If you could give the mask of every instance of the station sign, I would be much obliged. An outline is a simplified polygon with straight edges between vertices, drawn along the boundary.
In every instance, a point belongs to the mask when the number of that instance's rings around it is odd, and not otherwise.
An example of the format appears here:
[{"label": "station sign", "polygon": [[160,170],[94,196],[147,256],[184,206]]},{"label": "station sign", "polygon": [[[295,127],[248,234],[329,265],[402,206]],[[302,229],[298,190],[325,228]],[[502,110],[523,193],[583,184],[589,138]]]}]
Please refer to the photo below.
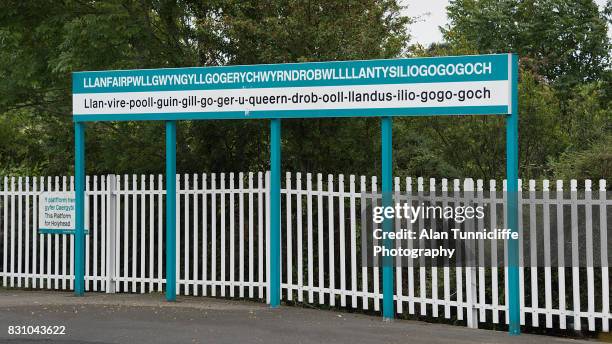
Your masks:
[{"label": "station sign", "polygon": [[164,69],[79,72],[73,73],[73,115],[75,121],[217,119],[244,119],[389,116],[452,115],[463,114],[508,114],[511,100],[511,55],[507,54],[486,55],[301,63]]}]

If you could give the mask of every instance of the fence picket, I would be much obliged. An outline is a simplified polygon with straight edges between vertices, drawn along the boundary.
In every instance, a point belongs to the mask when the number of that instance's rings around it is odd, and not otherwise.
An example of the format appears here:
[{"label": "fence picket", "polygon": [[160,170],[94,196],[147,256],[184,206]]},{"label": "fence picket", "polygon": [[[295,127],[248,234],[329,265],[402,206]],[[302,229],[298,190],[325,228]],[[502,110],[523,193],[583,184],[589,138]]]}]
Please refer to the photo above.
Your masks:
[{"label": "fence picket", "polygon": [[599,223],[600,227],[600,240],[601,262],[601,280],[602,302],[602,314],[608,314],[608,319],[602,318],[602,329],[605,333],[610,331],[609,324],[612,319],[610,316],[610,308],[609,295],[610,291],[609,284],[610,283],[609,276],[609,268],[608,253],[607,249],[604,249],[608,244],[607,226],[606,189],[606,179],[599,180],[599,211],[600,219]]},{"label": "fence picket", "polygon": [[[432,314],[434,317],[438,317],[438,272],[437,267],[434,263],[431,268],[432,302]],[[436,182],[435,178],[430,178],[429,193],[429,200],[432,206],[436,205],[435,201],[436,195]],[[432,231],[436,232],[436,220],[433,216],[430,220],[430,227]],[[430,245],[435,248],[437,246],[435,238],[432,238]]]},{"label": "fence picket", "polygon": [[[378,262],[374,259],[373,268],[373,280],[374,302],[374,310],[379,312],[380,308],[380,301],[381,297],[379,287],[379,283],[380,279]],[[371,179],[372,185],[372,209],[378,206],[378,200],[377,177],[373,176]],[[377,239],[374,239],[374,245],[378,245]]]},{"label": "fence picket", "polygon": [[201,191],[202,195],[202,258],[201,264],[202,266],[202,295],[207,297],[208,291],[208,211],[208,198],[207,194],[208,190],[207,179],[207,174],[202,174],[202,187]]},{"label": "fence picket", "polygon": [[[362,295],[362,308],[367,311],[368,307],[369,301],[368,294],[369,293],[368,286],[368,267],[362,264]],[[366,176],[360,176],[360,204],[361,214],[365,214],[367,207],[367,200],[365,195],[367,191],[366,186]],[[361,216],[361,224],[362,232],[365,231],[367,232],[368,224],[365,216]],[[362,257],[362,263],[367,260],[367,245],[362,245],[361,249]]]},{"label": "fence picket", "polygon": [[[475,269],[473,265],[475,261],[474,240],[467,240],[465,244],[466,248],[466,253],[465,251],[467,265],[465,268],[467,316],[467,325],[471,328],[477,328],[478,324],[478,314],[475,310],[475,305],[477,301],[477,278]],[[464,192],[465,206],[469,205],[469,200],[472,200],[474,196],[474,184],[473,179],[468,178],[464,180]],[[474,223],[473,219],[468,219],[463,223],[465,232],[474,232]]]},{"label": "fence picket", "polygon": [[564,247],[565,243],[564,234],[563,199],[563,181],[558,180],[556,186],[556,213],[557,235],[557,255],[559,263],[558,272],[558,295],[560,316],[559,317],[560,329],[566,329],[566,317],[565,313],[566,309],[565,280],[565,256]]},{"label": "fence picket", "polygon": [[[137,176],[132,174],[131,192],[132,190],[131,201],[132,208],[131,235],[132,235],[130,247],[131,249],[131,275],[135,277],[137,276],[137,253],[138,241],[137,237],[138,229],[137,203],[138,199]],[[131,292],[135,293],[137,289],[137,283],[138,279],[133,279],[131,283]],[[179,203],[176,207],[180,209],[180,201],[177,202]],[[180,190],[180,184],[177,184],[177,189]],[[176,232],[180,232],[178,228]]]},{"label": "fence picket", "polygon": [[37,276],[39,275],[39,271],[37,271],[38,264],[38,203],[37,178],[33,176],[32,181],[32,193],[33,191],[32,200],[33,205],[32,214],[33,218],[32,223],[32,281],[32,288],[36,289],[38,285],[39,278]]},{"label": "fence picket", "polygon": [[[39,234],[40,246],[39,265],[39,269],[40,279],[39,277],[40,288],[49,288],[49,284],[46,281],[45,259],[46,255],[45,253],[46,245],[49,235]],[[45,190],[45,177],[41,176],[39,180],[39,187],[41,193]],[[40,218],[39,221],[43,221]],[[6,282],[3,284],[6,285]]]},{"label": "fence picket", "polygon": [[[8,188],[8,179],[5,175],[3,186],[3,230],[3,252],[2,257],[3,275],[2,279],[3,283],[3,287],[7,285],[7,275],[11,272],[7,265],[9,265],[8,254],[9,249],[8,234],[9,227],[8,226],[8,212],[9,204],[8,202],[10,190]],[[11,228],[15,228],[12,225]]]},{"label": "fence picket", "polygon": [[[175,178],[176,182],[176,189],[178,194],[176,198],[176,209],[180,209],[175,214],[175,226],[176,240],[175,244],[176,260],[175,271],[176,275],[175,288],[177,294],[180,294],[181,276],[180,262],[181,252],[181,248],[180,244],[181,240],[181,223],[180,218],[181,200],[180,193],[181,187],[181,183],[180,174],[176,174]],[[172,221],[169,218],[168,221]],[[171,178],[173,176],[168,176]]]},{"label": "fence picket", "polygon": [[[266,204],[265,209],[265,224],[266,256],[265,265],[266,263],[266,281],[270,281],[270,229],[271,231],[270,219],[271,217],[269,204],[270,206],[270,171],[266,171],[265,178],[265,194],[266,200],[264,203]],[[266,288],[266,300],[269,305],[270,302],[270,295],[271,293],[270,288]],[[279,263],[283,261],[279,259]]]},{"label": "fence picket", "polygon": [[[396,313],[403,314],[402,291],[402,286],[403,282],[402,277],[402,257],[398,255],[396,258],[395,279],[396,285],[395,284],[396,306]],[[400,178],[395,176],[394,181],[394,203],[399,203],[401,190],[400,185]],[[401,230],[401,220],[398,218],[394,220],[394,229],[397,233]],[[396,248],[400,249],[402,241],[400,240],[396,240]]]},{"label": "fence picket", "polygon": [[[456,288],[457,314],[457,320],[463,320],[464,314],[464,308],[465,306],[463,298],[463,268],[460,263],[462,259],[462,245],[457,245],[457,252],[455,253],[457,257],[457,263],[455,268]],[[453,179],[453,188],[454,206],[456,207],[460,205],[460,179]]]},{"label": "fence picket", "polygon": [[[351,252],[351,307],[356,309],[358,307],[357,302],[357,277],[358,273],[357,268],[357,257],[356,242],[357,238],[356,229],[356,214],[355,179],[355,175],[351,175],[349,180],[350,184],[349,188],[350,198],[350,230]],[[309,251],[310,253],[310,246]]]},{"label": "fence picket", "polygon": [[338,204],[339,212],[338,218],[339,222],[339,238],[340,278],[340,289],[342,292],[340,295],[340,299],[341,307],[346,307],[346,295],[344,291],[346,291],[346,260],[345,247],[346,243],[345,232],[345,221],[344,196],[345,198],[344,189],[344,175],[340,174],[338,178],[338,182],[339,206]]},{"label": "fence picket", "polygon": [[238,283],[239,287],[239,297],[244,297],[244,257],[245,249],[244,244],[245,240],[244,229],[244,176],[241,171],[239,174],[239,210],[238,214],[239,218],[239,279]]},{"label": "fence picket", "polygon": [[[226,244],[226,229],[225,231],[226,226],[225,213],[226,209],[225,200],[225,195],[222,191],[220,200],[221,204],[221,224],[220,222],[221,251],[220,255],[221,261],[220,265],[221,273],[220,282],[226,282]],[[225,174],[221,172],[220,181],[220,189],[226,189],[225,178]],[[224,297],[225,295],[227,283],[221,283],[221,296]]]},{"label": "fence picket", "polygon": [[[116,214],[117,218],[117,264],[116,272],[119,279],[123,279],[123,284],[122,291],[127,293],[127,251],[128,247],[127,243],[128,203],[128,196],[127,192],[128,188],[128,179],[126,174],[122,180],[120,174],[117,178],[117,210]],[[121,225],[121,205],[123,201],[123,225]],[[121,287],[120,280],[119,280],[116,286]],[[122,193],[124,197],[121,197]],[[124,240],[121,240],[122,236]]]},{"label": "fence picket", "polygon": [[538,276],[537,253],[536,215],[535,192],[535,180],[529,180],[529,219],[530,217],[529,232],[530,262],[531,295],[531,306],[532,326],[537,327],[539,323],[539,315],[537,311],[539,307],[538,302]]},{"label": "fence picket", "polygon": [[128,268],[128,251],[129,247],[128,242],[129,229],[128,225],[129,217],[130,196],[129,191],[128,176],[127,174],[123,176],[123,227],[119,230],[123,232],[123,269],[121,272],[121,276],[123,280],[123,292],[128,292],[128,275],[129,277]]},{"label": "fence picket", "polygon": [[[450,319],[451,315],[451,309],[450,288],[451,284],[450,275],[450,268],[449,264],[445,264],[443,269],[444,277],[443,276],[444,283],[444,310],[445,318]],[[445,177],[441,182],[442,200],[442,207],[445,208],[448,206],[447,198],[448,200],[448,181]],[[443,220],[443,231],[448,233],[448,222]]]},{"label": "fence picket", "polygon": [[[509,284],[508,281],[508,242],[504,240],[504,261],[503,265],[504,277],[504,304],[505,322],[507,326],[509,323],[509,293],[507,292]],[[502,205],[503,209],[503,228],[508,228],[507,200],[507,180],[504,179],[502,183],[503,199]],[[518,207],[517,211],[518,215],[518,222],[521,218],[520,214],[521,205],[521,200],[522,199],[518,198]],[[520,272],[521,270],[519,266],[519,280],[524,282],[523,277]],[[518,226],[519,237],[521,237],[521,225]],[[519,292],[519,297],[522,301],[522,294],[523,293]],[[519,252],[522,245],[519,239]],[[520,191],[520,179],[518,183]],[[521,317],[524,312],[521,310]],[[520,283],[521,286],[524,283]]]},{"label": "fence picket", "polygon": [[[493,311],[492,318],[494,324],[499,324],[499,278],[498,255],[498,244],[496,240],[491,240],[491,279],[492,307]],[[489,194],[490,220],[490,227],[493,229],[498,228],[497,213],[497,203],[496,180],[489,180],[490,189]]]},{"label": "fence picket", "polygon": [[572,289],[573,301],[572,305],[574,312],[573,327],[576,331],[581,329],[580,313],[581,309],[580,302],[580,282],[579,255],[578,222],[577,181],[573,179],[570,182],[571,204],[571,235],[572,251],[571,255],[572,257]]},{"label": "fence picket", "polygon": [[542,196],[543,202],[543,211],[544,233],[543,242],[544,240],[544,260],[545,282],[545,290],[549,292],[544,293],[545,297],[546,319],[546,328],[552,328],[552,294],[550,291],[552,290],[551,275],[551,255],[550,248],[551,244],[550,229],[550,205],[549,182],[548,180],[543,180],[543,192]]},{"label": "fence picket", "polygon": [[158,247],[157,254],[158,252],[157,261],[158,267],[157,276],[158,280],[157,291],[160,292],[162,291],[162,284],[164,283],[163,272],[163,256],[162,252],[164,251],[164,237],[163,233],[164,213],[163,201],[165,192],[166,191],[162,192],[163,188],[163,175],[159,174],[158,177],[158,185],[157,189],[159,190],[158,199]]},{"label": "fence picket", "polygon": [[[292,260],[293,255],[292,248],[293,244],[292,237],[293,226],[292,219],[292,199],[291,195],[292,189],[291,172],[286,172],[285,186],[286,190],[286,196],[285,200],[286,210],[286,226],[284,226],[286,231],[285,235],[286,241],[286,272],[287,296],[287,300],[291,301],[293,299],[292,278],[293,273],[292,269],[293,265]],[[281,283],[282,281],[282,269],[281,267]],[[282,256],[282,244],[281,246],[281,258]]]},{"label": "fence picket", "polygon": [[145,216],[146,212],[145,202],[146,190],[146,179],[145,175],[140,175],[140,185],[141,190],[140,195],[140,256],[140,273],[139,275],[141,280],[140,283],[140,292],[143,293],[145,292],[145,279],[146,281],[145,268],[146,264],[145,259],[146,250],[145,246],[146,242],[145,226],[146,218]]},{"label": "fence picket", "polygon": [[216,208],[216,190],[217,192],[216,183],[216,175],[214,172],[211,176],[211,216],[212,214],[211,223],[211,279],[210,277],[211,284],[211,294],[213,297],[216,296],[217,282],[217,266],[216,262],[217,258],[216,250],[217,246],[216,229],[217,231],[216,220],[217,215]]},{"label": "fence picket", "polygon": [[313,243],[313,205],[312,174],[308,172],[307,177],[307,190],[306,192],[307,202],[307,253],[308,251],[307,258],[308,282],[308,303],[314,303],[314,278],[313,255],[314,248]]},{"label": "fence picket", "polygon": [[[427,298],[427,283],[426,276],[425,261],[423,255],[419,259],[419,295],[420,307],[419,305],[420,313],[423,316],[427,314],[427,306],[426,302]],[[417,177],[417,196],[420,204],[424,202],[424,190],[423,177]],[[424,227],[424,216],[418,216],[418,227],[415,231],[420,232]],[[419,237],[419,248],[425,247],[425,243],[423,239]]]},{"label": "fence picket", "polygon": [[[52,251],[53,239],[57,236],[53,235],[45,235],[47,238],[47,256],[46,273],[47,277],[46,288],[48,289],[52,289],[52,285],[51,287],[53,273],[52,272]],[[51,186],[52,184],[52,177],[47,177],[47,191],[51,191],[53,190]],[[59,275],[56,269],[55,274]],[[55,285],[56,290],[58,285]],[[55,283],[55,279],[52,281]],[[14,229],[14,223],[13,226]]]},{"label": "fence picket", "polygon": [[[485,289],[486,284],[485,273],[485,244],[483,239],[479,239],[478,242],[478,294],[479,322],[486,322],[486,317],[485,308],[484,306],[486,302]],[[483,180],[478,179],[476,183],[476,190],[477,194],[476,199],[476,206],[484,206],[483,184]],[[484,218],[480,218],[476,221],[478,221],[477,229],[485,228],[484,223]]]},{"label": "fence picket", "polygon": [[322,195],[323,183],[322,174],[318,173],[317,176],[317,197],[318,201],[317,203],[318,209],[317,213],[318,219],[318,225],[317,229],[318,233],[318,238],[317,242],[318,248],[318,279],[319,301],[320,304],[324,304],[324,300],[325,296],[324,291],[324,272],[323,235],[324,228],[323,227],[323,193]]},{"label": "fence picket", "polygon": [[[116,176],[112,175],[102,175],[101,201],[102,211],[105,217],[101,219],[102,223],[103,233],[101,233],[101,247],[100,251],[102,262],[100,272],[102,290],[106,293],[116,293],[114,281],[115,275],[114,265],[116,245],[116,227],[114,226],[116,214],[113,207],[116,200]],[[112,184],[115,179],[115,185]]]},{"label": "fence picket", "polygon": [[30,226],[30,177],[25,177],[25,240],[25,265],[23,273],[24,273],[24,284],[25,288],[29,288],[30,284],[30,279],[29,275],[31,275],[30,266],[30,235],[31,231]]},{"label": "fence picket", "polygon": [[254,263],[254,226],[253,222],[254,214],[254,196],[253,177],[253,173],[249,171],[248,176],[248,190],[249,188],[248,197],[248,241],[249,239],[248,248],[248,267],[249,295],[249,299],[254,297]]},{"label": "fence picket", "polygon": [[[69,257],[64,258],[69,261],[68,263],[70,271],[70,276],[64,276],[64,282],[67,278],[69,281],[69,287],[72,291],[74,288],[74,279],[69,277],[74,275],[74,259],[71,258],[74,257],[74,235],[69,235],[67,240],[66,235],[62,235],[63,239],[63,246],[66,247],[66,241],[69,240],[70,249],[70,253]],[[88,223],[86,220],[90,218],[89,213],[89,197],[85,197],[84,205],[86,224]],[[70,176],[69,185],[70,185],[68,191],[74,192],[74,176]],[[86,176],[85,187],[86,195],[89,190],[89,181],[88,176]],[[87,244],[87,236],[86,238],[85,257],[89,256]],[[85,288],[88,288],[87,283],[85,283]],[[86,266],[88,261],[86,258],[85,264]],[[66,190],[65,186],[62,190]]]},{"label": "fence picket", "polygon": [[23,208],[23,195],[24,191],[23,186],[23,177],[18,177],[17,198],[17,211],[18,215],[17,220],[17,234],[18,238],[17,240],[18,244],[17,249],[17,272],[16,270],[17,287],[22,287],[23,261],[23,233],[24,229],[23,222],[24,217],[23,216],[24,209]]},{"label": "fence picket", "polygon": [[229,194],[230,198],[229,203],[229,210],[230,234],[230,267],[229,271],[230,275],[229,280],[230,293],[230,297],[235,297],[235,261],[236,257],[235,242],[235,182],[234,173],[230,173],[229,176]]},{"label": "fence picket", "polygon": [[302,188],[301,173],[298,172],[296,175],[296,196],[297,202],[296,206],[297,234],[297,264],[298,302],[303,302],[303,238],[302,217],[303,213],[302,204]]},{"label": "fence picket", "polygon": [[16,192],[15,183],[15,177],[11,177],[10,200],[10,210],[11,214],[10,216],[11,220],[10,231],[10,263],[9,267],[10,277],[10,287],[15,287],[15,275],[16,271],[14,270],[16,265],[15,261],[16,257],[15,251],[16,247],[15,242],[15,228],[16,230],[15,221],[16,218],[15,213],[15,196]]},{"label": "fence picket", "polygon": [[[520,321],[521,325],[525,325],[525,313],[526,315],[525,306],[525,281],[524,272],[525,268],[524,255],[524,238],[523,215],[523,208],[524,200],[522,194],[522,180],[518,180],[518,200],[519,204],[518,211],[518,221],[519,243],[519,280],[524,282],[520,284],[521,289],[519,295],[521,313],[521,317]],[[506,258],[506,267],[507,265],[507,256]]]},{"label": "fence picket", "polygon": [[328,178],[328,247],[329,281],[328,285],[329,291],[329,305],[333,307],[335,304],[335,254],[336,256],[334,238],[335,237],[334,220],[335,215],[334,212],[334,199],[333,194],[334,190],[333,181],[333,175],[329,173]]},{"label": "fence picket", "polygon": [[17,200],[17,211],[18,215],[17,220],[17,238],[18,236],[17,243],[17,287],[20,288],[22,287],[22,280],[21,276],[22,272],[22,259],[23,245],[22,241],[23,225],[23,206],[22,197],[23,193],[22,184],[22,177],[18,177]]},{"label": "fence picket", "polygon": [[263,298],[264,284],[264,244],[263,246],[265,229],[264,226],[264,193],[263,191],[265,186],[263,183],[263,177],[262,172],[258,172],[258,215],[258,281],[260,286],[259,289],[259,298]]},{"label": "fence picket", "polygon": [[149,265],[148,274],[149,284],[148,286],[149,292],[153,292],[154,288],[154,256],[155,252],[154,249],[155,227],[154,207],[155,197],[155,191],[154,186],[155,180],[154,175],[149,175],[149,225],[148,234],[149,240],[148,261]]},{"label": "fence picket", "polygon": [[191,282],[193,295],[198,297],[199,293],[199,281],[201,281],[199,274],[199,206],[199,196],[198,192],[199,190],[199,186],[198,174],[193,174],[193,187],[192,189],[197,192],[193,192],[193,220],[192,218],[193,238],[192,248],[193,256],[193,263],[192,278]]},{"label": "fence picket", "polygon": [[[408,282],[409,311],[409,314],[415,314],[415,292],[414,265],[412,262],[408,267],[408,274],[407,278]],[[412,206],[414,206],[414,198],[412,194],[412,178],[408,177],[406,179],[406,190],[408,199],[408,203]],[[407,221],[408,230],[414,230],[414,228],[411,221]],[[413,249],[413,240],[408,240],[408,249]],[[418,198],[417,200],[416,200],[418,205]]]},{"label": "fence picket", "polygon": [[[87,220],[91,219],[93,226],[90,224],[89,228],[93,230],[93,253],[91,249],[87,251],[93,254],[93,266],[90,270],[86,272],[86,276],[90,275],[90,271],[93,270],[92,283],[92,287],[93,291],[98,291],[98,283],[97,279],[98,273],[98,229],[98,219],[104,217],[98,214],[98,177],[96,174],[93,178],[93,217],[88,217]],[[86,260],[89,261],[89,256],[88,254]],[[86,236],[86,242],[90,242],[89,241]],[[90,238],[92,234],[90,231]]]},{"label": "fence picket", "polygon": [[[53,234],[55,241],[54,260],[55,284],[55,288],[59,289],[61,284],[61,289],[67,289],[66,281],[65,277],[68,273],[65,259],[64,258],[66,254],[66,236],[59,234]],[[58,175],[55,180],[55,190],[60,191],[60,178]],[[66,187],[66,177],[64,176],[61,178],[62,182],[62,186],[61,191],[68,191]],[[60,270],[60,238],[62,242],[61,246],[62,250],[61,254],[62,258],[61,273]]]},{"label": "fence picket", "polygon": [[[593,232],[592,223],[593,219],[592,214],[592,184],[591,180],[585,180],[585,214],[586,236],[586,248],[585,252],[586,256],[587,290],[595,290],[594,280],[593,237]],[[588,292],[587,297],[588,323],[589,331],[595,331],[595,319],[593,315],[595,308],[594,292]]]},{"label": "fence picket", "polygon": [[[188,194],[190,178],[188,174],[184,174],[183,185],[184,194],[183,219],[183,267],[183,285],[184,295],[190,295],[190,258],[190,229],[192,228],[189,221],[190,217],[189,209],[190,205],[190,194]],[[180,204],[176,207],[180,210]],[[181,241],[178,237],[176,241]],[[176,271],[180,271],[178,267]],[[177,232],[181,232],[179,229]],[[179,257],[181,256],[177,253]]]}]

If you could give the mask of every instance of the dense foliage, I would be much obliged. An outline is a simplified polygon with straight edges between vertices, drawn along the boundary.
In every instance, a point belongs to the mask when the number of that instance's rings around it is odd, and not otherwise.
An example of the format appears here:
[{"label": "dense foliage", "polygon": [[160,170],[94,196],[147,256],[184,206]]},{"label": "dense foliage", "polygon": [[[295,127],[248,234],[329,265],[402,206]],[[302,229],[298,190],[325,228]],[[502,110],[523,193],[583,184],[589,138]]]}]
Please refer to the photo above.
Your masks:
[{"label": "dense foliage", "polygon": [[[521,58],[520,93],[520,161],[522,178],[612,178],[612,99],[609,28],[612,5],[600,12],[592,0],[455,0],[448,8],[449,24],[443,28],[445,42],[427,47],[408,47],[410,19],[395,0],[321,0],[297,1],[181,0],[33,1],[6,0],[0,3],[0,174],[67,174],[72,170],[73,129],[71,121],[70,72],[78,70],[91,70],[359,59],[515,51]],[[504,178],[504,124],[502,118],[464,117],[460,118],[399,118],[394,120],[395,170],[400,176]],[[283,168],[292,171],[376,175],[379,169],[379,128],[377,119],[283,120]],[[185,121],[178,126],[178,172],[264,170],[267,166],[268,121]],[[163,124],[154,122],[89,124],[87,134],[87,173],[162,173],[164,169]]]}]

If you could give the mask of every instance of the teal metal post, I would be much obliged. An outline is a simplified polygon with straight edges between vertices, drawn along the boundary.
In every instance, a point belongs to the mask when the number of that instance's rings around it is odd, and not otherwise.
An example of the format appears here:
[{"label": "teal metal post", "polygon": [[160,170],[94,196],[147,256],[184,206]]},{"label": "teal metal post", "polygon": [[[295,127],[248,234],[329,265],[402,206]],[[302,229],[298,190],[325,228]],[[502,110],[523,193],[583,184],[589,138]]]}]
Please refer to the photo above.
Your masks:
[{"label": "teal metal post", "polygon": [[281,172],[281,119],[272,119],[270,129],[270,201],[270,279],[269,283],[270,293],[270,308],[277,308],[280,304],[280,290],[281,286],[280,277],[280,198],[281,190],[280,186]]},{"label": "teal metal post", "polygon": [[76,296],[84,296],[84,273],[85,251],[85,124],[79,122],[75,124],[75,194],[76,207],[75,211],[76,217],[75,240],[74,269],[74,290]]},{"label": "teal metal post", "polygon": [[[384,207],[393,206],[392,173],[392,117],[383,117],[381,120],[382,160],[382,193],[383,197],[382,201]],[[382,259],[383,264],[382,268],[383,276],[383,319],[390,320],[394,318],[394,293],[393,289],[394,279],[393,259],[388,255]],[[393,231],[393,219],[385,218],[383,222],[383,232],[389,232]],[[385,239],[384,246],[388,249],[392,248],[391,239]]]},{"label": "teal metal post", "polygon": [[[510,113],[506,118],[506,125],[507,183],[507,209],[508,227],[513,232],[518,232],[518,55],[509,55],[509,69],[511,72],[511,109]],[[509,335],[520,335],[520,293],[518,243],[519,245],[519,239],[509,239],[508,244],[508,266],[509,318]]]},{"label": "teal metal post", "polygon": [[166,121],[166,213],[166,301],[176,301],[176,121]]}]

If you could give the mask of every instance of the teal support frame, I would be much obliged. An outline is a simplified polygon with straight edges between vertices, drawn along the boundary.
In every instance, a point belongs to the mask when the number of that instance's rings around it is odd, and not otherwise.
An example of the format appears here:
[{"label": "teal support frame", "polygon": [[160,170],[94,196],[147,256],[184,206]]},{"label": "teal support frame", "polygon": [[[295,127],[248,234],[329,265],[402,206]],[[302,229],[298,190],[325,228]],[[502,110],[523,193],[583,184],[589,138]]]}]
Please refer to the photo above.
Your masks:
[{"label": "teal support frame", "polygon": [[[383,117],[381,120],[381,150],[382,180],[382,203],[384,207],[393,206],[392,157],[392,117]],[[382,264],[383,294],[383,318],[386,320],[392,320],[394,317],[394,289],[393,291],[394,280],[393,257],[384,255]],[[383,232],[393,232],[393,219],[389,218],[385,218],[383,222]],[[387,249],[391,249],[391,240],[387,238],[384,241],[384,245]]]},{"label": "teal support frame", "polygon": [[85,123],[75,123],[75,168],[74,172],[75,178],[75,199],[76,207],[75,211],[76,219],[75,237],[74,267],[74,291],[76,296],[84,296],[84,274],[85,252]]},{"label": "teal support frame", "polygon": [[[506,153],[507,157],[506,161],[507,187],[507,209],[508,226],[511,231],[518,232],[518,125],[518,55],[509,55],[509,66],[511,66],[511,100],[510,113],[506,118]],[[508,299],[509,327],[509,335],[520,335],[520,292],[519,269],[519,239],[509,239],[508,244],[508,291],[509,295]]]},{"label": "teal support frame", "polygon": [[[506,208],[509,228],[515,233],[518,229],[518,56],[511,54],[452,57],[363,61],[344,61],[298,64],[212,67],[150,70],[92,72],[78,72],[73,74],[73,119],[75,123],[75,166],[77,207],[75,265],[75,294],[82,295],[84,291],[84,230],[85,132],[84,123],[99,121],[166,121],[166,131],[166,298],[173,302],[176,297],[176,120],[244,119],[270,119],[270,235],[269,239],[270,265],[270,277],[268,283],[271,307],[279,307],[281,298],[280,243],[281,119],[302,118],[316,118],[381,117],[383,205],[393,204],[392,145],[392,117],[411,116],[501,115],[506,117],[507,197]],[[474,104],[467,106],[433,104],[429,106],[342,108],[262,108],[245,111],[241,109],[218,111],[211,107],[203,108],[198,112],[164,111],[145,113],[106,111],[89,105],[96,93],[118,93],[128,102],[133,92],[198,91],[227,89],[233,95],[240,90],[253,88],[320,87],[326,86],[383,85],[423,83],[429,84],[467,81],[478,82],[507,81],[510,90],[507,98],[485,105]],[[334,71],[353,70],[354,68],[435,66],[468,63],[490,63],[489,73],[474,75],[445,74],[395,78],[389,77],[367,77],[358,83],[352,78],[334,78],[327,80],[286,80],[275,82],[248,81],[235,84],[196,83],[165,85],[146,82],[139,84],[121,84],[126,80],[147,80],[151,77],[193,76],[193,80],[217,73],[252,72],[282,72],[290,70],[314,70],[323,68]],[[509,332],[513,335],[520,334],[520,298],[518,240],[510,239],[508,243],[508,283],[507,287]],[[394,275],[393,258],[382,262],[383,318],[390,319],[394,318]],[[393,231],[393,219],[384,219],[383,231]],[[385,240],[384,245],[388,247],[391,243]]]},{"label": "teal support frame", "polygon": [[166,133],[166,301],[176,301],[176,121],[165,121]]},{"label": "teal support frame", "polygon": [[280,291],[281,287],[280,274],[280,205],[281,189],[280,185],[281,175],[281,119],[272,119],[270,123],[270,244],[270,279],[269,283],[270,293],[270,308],[277,308],[280,304]]}]

